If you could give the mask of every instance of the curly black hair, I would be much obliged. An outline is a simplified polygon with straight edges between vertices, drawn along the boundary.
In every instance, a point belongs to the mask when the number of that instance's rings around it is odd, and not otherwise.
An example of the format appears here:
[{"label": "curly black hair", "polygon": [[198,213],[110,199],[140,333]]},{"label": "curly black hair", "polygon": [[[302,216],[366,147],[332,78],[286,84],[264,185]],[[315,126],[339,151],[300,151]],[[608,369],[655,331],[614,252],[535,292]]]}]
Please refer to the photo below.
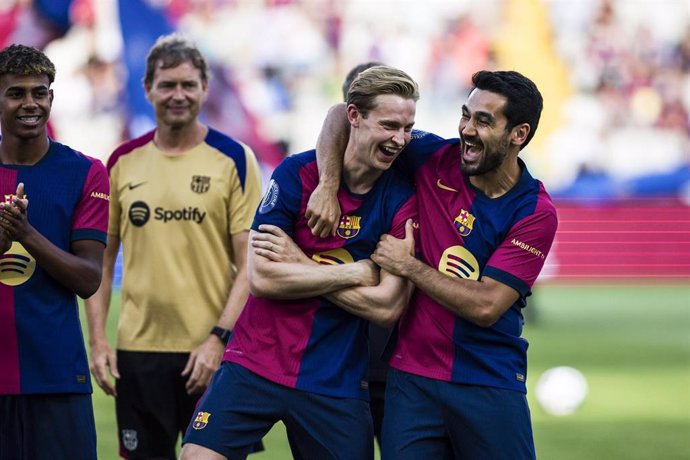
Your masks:
[{"label": "curly black hair", "polygon": [[8,74],[20,75],[24,76],[31,75],[46,75],[51,83],[54,81],[56,72],[55,66],[49,58],[41,51],[35,48],[18,44],[13,44],[0,51],[0,76]]}]

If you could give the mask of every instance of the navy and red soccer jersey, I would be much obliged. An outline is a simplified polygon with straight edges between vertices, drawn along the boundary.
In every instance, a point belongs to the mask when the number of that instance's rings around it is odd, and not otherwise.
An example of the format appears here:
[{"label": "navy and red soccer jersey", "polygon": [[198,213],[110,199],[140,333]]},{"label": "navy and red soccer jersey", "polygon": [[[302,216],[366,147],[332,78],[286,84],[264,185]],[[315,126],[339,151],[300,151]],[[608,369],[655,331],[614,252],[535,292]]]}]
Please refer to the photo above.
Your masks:
[{"label": "navy and red soccer jersey", "polygon": [[[79,319],[76,295],[45,272],[32,255],[18,242],[14,242],[9,251],[0,256],[0,395],[43,393],[91,393],[91,387],[88,364]],[[77,152],[64,145],[51,141],[49,151],[37,164],[30,166],[0,164],[0,198],[8,202],[16,191],[17,184],[23,181],[28,202],[27,214],[30,224],[48,240],[62,250],[69,252],[72,242],[85,239],[101,241],[105,244],[108,214],[109,185],[106,170],[100,161]]]},{"label": "navy and red soccer jersey", "polygon": [[413,140],[397,161],[397,165],[415,178],[419,205],[419,235],[418,247],[424,262],[450,277],[477,281],[481,277],[490,277],[515,289],[521,297],[492,327],[483,328],[457,316],[417,289],[401,323],[398,343],[390,361],[392,367],[410,373],[440,380],[496,387],[525,392],[527,341],[521,337],[523,322],[521,311],[551,247],[557,226],[556,211],[541,182],[533,178],[521,160],[522,175],[518,183],[505,195],[492,199],[471,185],[460,169],[460,140],[445,140],[431,134],[415,131]]},{"label": "navy and red soccer jersey", "polygon": [[[367,321],[351,314],[320,297],[295,300],[279,300],[253,297],[251,295],[235,327],[233,336],[225,352],[224,360],[234,362],[269,380],[289,387],[329,396],[367,399],[368,395],[366,380],[368,358]],[[416,201],[413,188],[399,172],[392,170],[384,172],[370,192],[363,195],[352,194],[342,185],[338,195],[342,216],[336,237],[320,238],[312,235],[304,215],[309,197],[319,182],[314,150],[286,158],[274,172],[267,191],[255,217],[252,227],[256,231],[261,224],[271,224],[281,227],[300,246],[307,256],[322,263],[332,264],[354,262],[368,258],[372,254],[381,235],[387,233],[403,239],[405,232],[405,223],[408,218],[416,218]]]}]

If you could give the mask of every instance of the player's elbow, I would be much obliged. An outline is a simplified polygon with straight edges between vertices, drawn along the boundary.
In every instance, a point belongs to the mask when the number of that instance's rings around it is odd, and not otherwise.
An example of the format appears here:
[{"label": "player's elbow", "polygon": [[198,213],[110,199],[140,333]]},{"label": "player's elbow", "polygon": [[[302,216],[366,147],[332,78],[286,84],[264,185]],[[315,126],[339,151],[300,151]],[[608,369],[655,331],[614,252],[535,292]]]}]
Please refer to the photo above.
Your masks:
[{"label": "player's elbow", "polygon": [[251,274],[248,277],[248,282],[250,291],[253,296],[258,298],[265,297],[271,297],[271,283],[267,281],[264,277],[258,276],[255,274]]},{"label": "player's elbow", "polygon": [[96,293],[100,286],[101,280],[100,271],[97,276],[89,276],[81,280],[78,286],[75,286],[74,290],[77,295],[83,299],[89,298]]},{"label": "player's elbow", "polygon": [[372,321],[379,326],[386,328],[390,328],[396,325],[402,315],[396,313],[392,311],[384,311],[379,314]]},{"label": "player's elbow", "polygon": [[376,317],[371,321],[382,327],[389,328],[395,326],[403,315],[407,305],[407,299],[397,299],[396,301],[387,304],[389,307],[382,307],[378,309]]},{"label": "player's elbow", "polygon": [[487,328],[492,326],[501,318],[502,310],[492,305],[484,305],[477,308],[472,318],[472,322],[479,326],[483,328]]}]

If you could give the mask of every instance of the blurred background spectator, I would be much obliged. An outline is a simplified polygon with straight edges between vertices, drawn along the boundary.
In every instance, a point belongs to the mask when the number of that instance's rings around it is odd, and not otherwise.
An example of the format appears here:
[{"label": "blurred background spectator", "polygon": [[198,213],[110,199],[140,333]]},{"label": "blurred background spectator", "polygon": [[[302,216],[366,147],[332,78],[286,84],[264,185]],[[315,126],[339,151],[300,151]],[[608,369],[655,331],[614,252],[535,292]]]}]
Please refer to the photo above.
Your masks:
[{"label": "blurred background spectator", "polygon": [[59,69],[55,84],[61,96],[55,101],[52,125],[54,136],[103,160],[123,138],[137,135],[153,127],[150,106],[140,98],[145,52],[159,35],[176,29],[193,37],[212,62],[214,72],[210,99],[204,116],[208,123],[252,145],[268,174],[284,155],[312,148],[327,108],[339,99],[339,79],[349,68],[363,61],[378,60],[404,69],[420,82],[422,98],[418,106],[417,127],[451,137],[458,135],[455,120],[473,72],[483,68],[512,68],[531,76],[543,90],[546,104],[541,131],[524,157],[556,198],[602,201],[641,196],[673,196],[690,203],[690,3],[682,0],[629,1],[617,0],[485,0],[479,9],[473,1],[418,0],[0,0],[0,45],[19,42],[44,48]]}]

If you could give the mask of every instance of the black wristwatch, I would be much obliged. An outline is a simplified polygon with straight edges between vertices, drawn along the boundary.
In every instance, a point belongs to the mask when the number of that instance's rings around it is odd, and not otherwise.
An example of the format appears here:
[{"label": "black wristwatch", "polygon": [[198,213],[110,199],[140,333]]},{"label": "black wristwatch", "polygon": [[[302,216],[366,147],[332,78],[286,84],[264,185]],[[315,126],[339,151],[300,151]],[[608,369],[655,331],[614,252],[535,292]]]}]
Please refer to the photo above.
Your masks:
[{"label": "black wristwatch", "polygon": [[223,343],[227,345],[228,342],[232,335],[232,331],[227,329],[222,328],[218,326],[215,326],[211,329],[210,334],[216,335]]}]

